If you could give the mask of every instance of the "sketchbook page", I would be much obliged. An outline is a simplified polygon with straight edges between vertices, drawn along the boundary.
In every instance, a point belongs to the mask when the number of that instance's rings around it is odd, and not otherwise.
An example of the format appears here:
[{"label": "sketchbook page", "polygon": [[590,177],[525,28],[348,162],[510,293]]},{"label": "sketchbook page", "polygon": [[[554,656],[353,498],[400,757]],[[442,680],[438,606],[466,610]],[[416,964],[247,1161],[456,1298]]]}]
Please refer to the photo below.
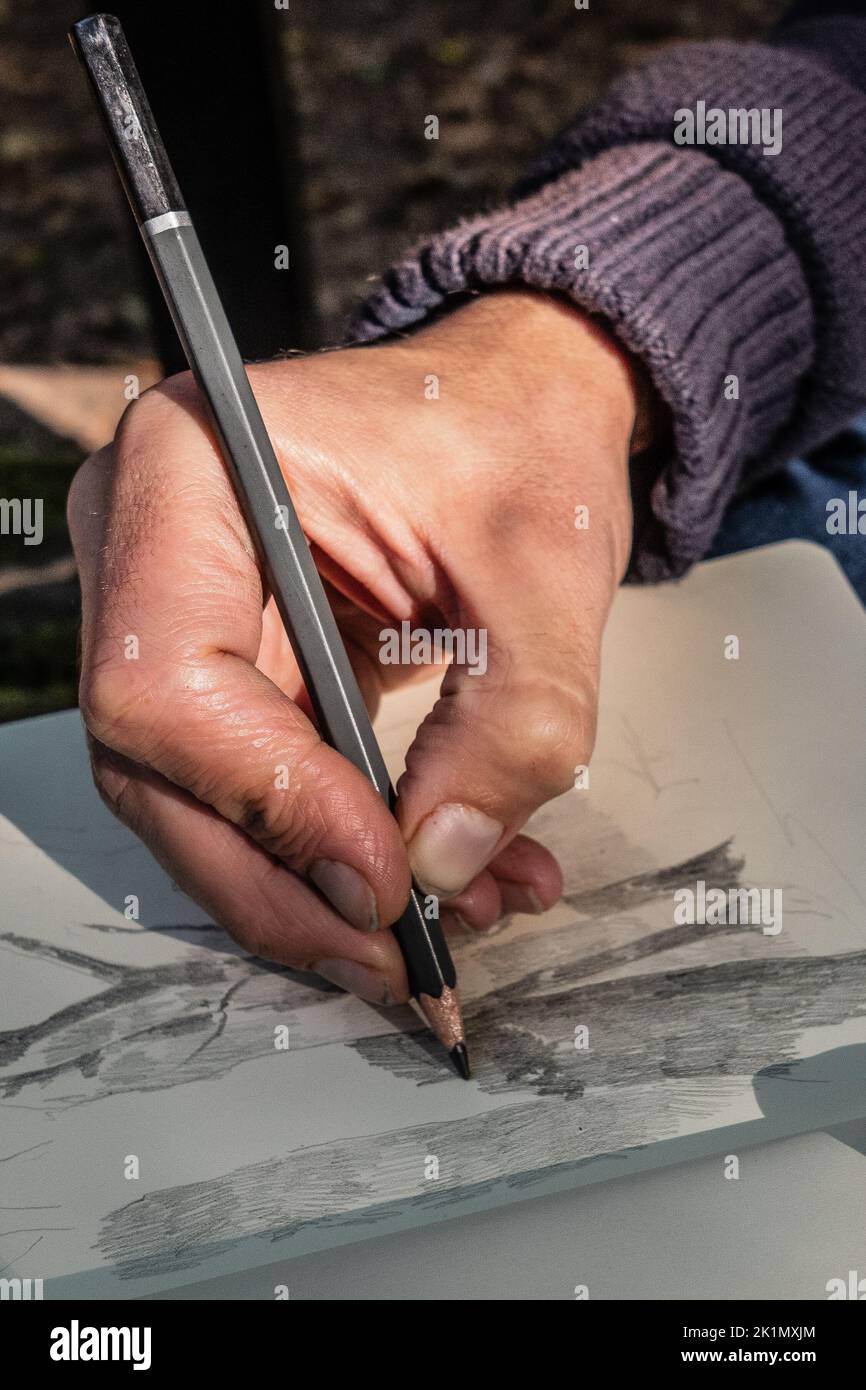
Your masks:
[{"label": "sketchbook page", "polygon": [[[0,1241],[5,1276],[43,1277],[49,1296],[138,1296],[520,1197],[838,1122],[864,1112],[866,965],[862,695],[866,673],[866,619],[838,569],[818,548],[792,543],[701,566],[680,584],[620,593],[607,635],[599,736],[588,788],[573,790],[541,812],[531,828],[559,854],[567,873],[564,901],[541,920],[518,917],[499,935],[455,942],[475,1079],[461,1083],[409,1009],[375,1010],[314,979],[248,958],[169,882],[134,838],[107,814],[91,786],[78,715],[50,716],[0,730],[0,948],[0,1206],[7,1208]],[[677,922],[677,894],[716,891],[763,888],[775,916],[764,921]],[[393,772],[436,688],[427,683],[386,701],[380,731]]]},{"label": "sketchbook page", "polygon": [[[592,1300],[826,1299],[831,1289],[849,1288],[862,1274],[866,1218],[862,1197],[866,1172],[866,1155],[818,1131],[742,1150],[740,1181],[725,1180],[732,1167],[721,1154],[482,1211],[430,1227],[423,1225],[295,1258],[290,1264],[291,1301],[365,1300],[370,1301],[574,1301],[580,1284]],[[269,1301],[287,1273],[280,1261],[204,1283],[187,1284],[161,1298]]]}]

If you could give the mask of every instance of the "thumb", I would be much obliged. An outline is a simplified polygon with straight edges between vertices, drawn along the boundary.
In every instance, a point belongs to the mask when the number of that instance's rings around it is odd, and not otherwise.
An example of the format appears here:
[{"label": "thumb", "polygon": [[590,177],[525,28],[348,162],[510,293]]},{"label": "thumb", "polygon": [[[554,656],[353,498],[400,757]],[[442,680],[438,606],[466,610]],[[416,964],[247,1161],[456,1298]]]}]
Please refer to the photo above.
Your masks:
[{"label": "thumb", "polygon": [[604,582],[586,576],[579,597],[560,588],[561,568],[553,570],[555,590],[551,592],[550,556],[516,564],[512,553],[506,574],[500,564],[487,565],[453,630],[465,643],[466,660],[450,665],[436,705],[420,727],[407,757],[406,771],[398,784],[397,814],[416,880],[429,892],[446,899],[461,892],[518,831],[539,806],[574,786],[576,768],[588,762],[595,736],[600,638],[610,601]]}]

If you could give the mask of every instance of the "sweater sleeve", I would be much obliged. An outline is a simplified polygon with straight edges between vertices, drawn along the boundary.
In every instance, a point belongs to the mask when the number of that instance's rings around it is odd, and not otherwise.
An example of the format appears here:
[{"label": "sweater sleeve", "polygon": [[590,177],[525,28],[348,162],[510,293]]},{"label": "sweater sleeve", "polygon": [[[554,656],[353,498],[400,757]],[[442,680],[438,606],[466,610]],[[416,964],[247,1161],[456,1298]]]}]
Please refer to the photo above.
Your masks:
[{"label": "sweater sleeve", "polygon": [[[651,487],[638,489],[631,575],[648,581],[679,575],[707,552],[729,500],[796,454],[827,439],[866,402],[866,278],[861,267],[866,239],[866,96],[853,77],[866,71],[866,19],[848,17],[798,24],[766,44],[681,44],[616,82],[602,101],[564,131],[522,180],[506,205],[425,240],[390,269],[358,310],[349,337],[358,343],[407,330],[476,292],[514,284],[563,292],[589,312],[603,316],[625,346],[644,361],[673,421],[673,447],[653,467]],[[681,144],[683,111],[695,112],[705,110],[779,112],[781,140],[774,143]]]}]

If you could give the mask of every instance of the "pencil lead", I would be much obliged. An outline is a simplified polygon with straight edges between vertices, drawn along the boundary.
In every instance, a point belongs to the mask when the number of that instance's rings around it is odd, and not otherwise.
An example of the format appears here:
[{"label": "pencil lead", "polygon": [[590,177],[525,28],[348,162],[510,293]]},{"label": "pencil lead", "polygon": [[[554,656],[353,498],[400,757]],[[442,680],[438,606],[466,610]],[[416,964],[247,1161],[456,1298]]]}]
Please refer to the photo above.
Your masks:
[{"label": "pencil lead", "polygon": [[422,994],[417,995],[417,1003],[434,1035],[448,1052],[458,1073],[465,1079],[469,1079],[469,1063],[459,999],[456,989],[445,985],[439,997]]},{"label": "pencil lead", "polygon": [[459,1075],[465,1080],[470,1080],[471,1074],[468,1053],[465,1043],[460,1042],[450,1052],[450,1056]]}]

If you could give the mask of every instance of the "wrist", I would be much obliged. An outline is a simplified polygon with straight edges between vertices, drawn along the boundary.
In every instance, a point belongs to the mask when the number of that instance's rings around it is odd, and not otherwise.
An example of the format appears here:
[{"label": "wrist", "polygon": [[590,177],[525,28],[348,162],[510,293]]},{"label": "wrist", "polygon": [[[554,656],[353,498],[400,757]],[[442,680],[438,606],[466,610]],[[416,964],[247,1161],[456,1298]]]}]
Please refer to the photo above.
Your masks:
[{"label": "wrist", "polygon": [[644,450],[656,437],[661,406],[644,364],[626,350],[602,321],[557,294],[511,287],[479,295],[402,342],[402,346],[426,352],[440,346],[468,388],[495,407],[516,431],[541,429],[553,444],[559,432],[573,450],[575,437],[595,428],[610,447],[633,454]]},{"label": "wrist", "polygon": [[564,299],[544,293],[510,289],[482,294],[382,351],[397,350],[410,380],[435,376],[441,402],[434,455],[447,460],[449,469],[458,458],[463,476],[472,476],[476,497],[490,496],[491,504],[501,509],[504,494],[535,525],[549,524],[557,516],[571,516],[578,501],[589,508],[597,519],[582,553],[595,558],[596,572],[609,572],[613,587],[622,579],[631,546],[631,510],[628,462],[631,442],[642,425],[641,368],[598,321]]}]

